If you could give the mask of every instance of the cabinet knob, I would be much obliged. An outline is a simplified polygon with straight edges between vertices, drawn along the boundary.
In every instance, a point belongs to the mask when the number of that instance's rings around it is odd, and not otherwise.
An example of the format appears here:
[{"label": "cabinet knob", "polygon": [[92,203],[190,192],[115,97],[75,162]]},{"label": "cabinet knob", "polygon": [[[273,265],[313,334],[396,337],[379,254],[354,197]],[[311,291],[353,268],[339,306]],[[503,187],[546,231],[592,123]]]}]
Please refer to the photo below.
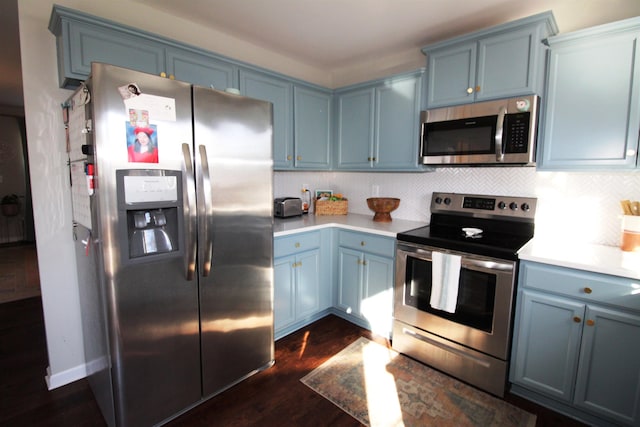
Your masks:
[{"label": "cabinet knob", "polygon": [[592,293],[592,289],[588,287],[586,287],[585,286],[584,291],[586,294],[590,294]]},{"label": "cabinet knob", "polygon": [[292,156],[290,155],[288,155],[287,158],[288,161],[292,160]]},{"label": "cabinet knob", "polygon": [[360,245],[363,246],[365,246],[365,241],[361,241]]},{"label": "cabinet knob", "polygon": [[175,80],[175,76],[171,74],[170,76],[169,74],[169,79],[174,80]]},{"label": "cabinet knob", "polygon": [[298,242],[297,241],[294,245],[295,248],[299,248],[300,247],[300,243]]},{"label": "cabinet knob", "polygon": [[161,72],[160,75],[161,77],[166,78],[167,76],[166,72]]},{"label": "cabinet knob", "polygon": [[466,91],[468,94],[472,94],[474,90],[472,90],[474,89],[470,87],[469,88],[468,87]]},{"label": "cabinet knob", "polygon": [[478,92],[482,89],[481,88],[480,86],[476,86],[475,91]]},{"label": "cabinet knob", "polygon": [[586,322],[587,326],[593,326],[595,325],[595,321],[591,319],[588,319]]},{"label": "cabinet knob", "polygon": [[367,160],[368,161],[372,161],[372,157],[368,157]]},{"label": "cabinet knob", "polygon": [[297,156],[296,158],[299,162],[300,161],[302,160],[301,156]]},{"label": "cabinet knob", "polygon": [[573,319],[573,320],[575,323],[579,323],[583,320],[578,316],[574,316]]}]

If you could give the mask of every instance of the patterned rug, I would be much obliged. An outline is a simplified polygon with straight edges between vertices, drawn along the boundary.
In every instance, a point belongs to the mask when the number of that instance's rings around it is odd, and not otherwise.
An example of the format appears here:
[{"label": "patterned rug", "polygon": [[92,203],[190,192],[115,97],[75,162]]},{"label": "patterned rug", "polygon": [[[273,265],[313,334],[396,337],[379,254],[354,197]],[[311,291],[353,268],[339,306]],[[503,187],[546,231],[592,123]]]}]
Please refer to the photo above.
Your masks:
[{"label": "patterned rug", "polygon": [[454,426],[458,427],[469,426],[512,426],[535,427],[536,416],[419,363],[392,350],[365,338],[360,338],[301,379],[303,383],[364,424],[370,426],[436,426],[441,427]]}]

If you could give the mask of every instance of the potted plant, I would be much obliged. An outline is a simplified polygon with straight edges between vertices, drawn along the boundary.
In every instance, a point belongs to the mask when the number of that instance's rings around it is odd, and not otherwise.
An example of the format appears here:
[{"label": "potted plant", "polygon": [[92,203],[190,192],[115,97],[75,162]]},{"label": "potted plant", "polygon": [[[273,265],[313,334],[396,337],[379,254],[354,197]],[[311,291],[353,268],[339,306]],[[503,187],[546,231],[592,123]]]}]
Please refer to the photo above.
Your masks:
[{"label": "potted plant", "polygon": [[14,216],[18,214],[19,210],[19,197],[15,194],[10,194],[4,196],[0,201],[0,207],[1,211],[4,216]]}]

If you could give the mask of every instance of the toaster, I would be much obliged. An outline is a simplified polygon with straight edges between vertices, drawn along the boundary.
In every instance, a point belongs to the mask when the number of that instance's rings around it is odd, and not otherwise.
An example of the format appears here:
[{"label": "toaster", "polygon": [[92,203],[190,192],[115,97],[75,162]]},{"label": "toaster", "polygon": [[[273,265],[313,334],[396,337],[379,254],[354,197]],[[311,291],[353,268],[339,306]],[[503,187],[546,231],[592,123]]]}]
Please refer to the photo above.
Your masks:
[{"label": "toaster", "polygon": [[288,197],[284,197],[280,198],[276,198],[274,201],[274,216],[277,217],[283,218],[302,215],[302,202],[300,198]]}]

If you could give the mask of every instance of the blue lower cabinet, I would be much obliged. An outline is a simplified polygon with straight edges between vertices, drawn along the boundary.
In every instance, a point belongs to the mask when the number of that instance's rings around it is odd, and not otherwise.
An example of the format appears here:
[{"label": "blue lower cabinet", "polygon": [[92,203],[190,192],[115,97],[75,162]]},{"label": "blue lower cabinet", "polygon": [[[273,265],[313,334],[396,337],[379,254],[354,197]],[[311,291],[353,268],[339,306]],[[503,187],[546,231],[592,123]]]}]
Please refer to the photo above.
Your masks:
[{"label": "blue lower cabinet", "polygon": [[327,230],[314,232],[302,233],[274,239],[274,320],[275,338],[278,339],[321,317],[329,307],[331,302],[331,286],[327,282],[327,272],[330,268],[330,264],[325,256],[322,242],[331,232]]},{"label": "blue lower cabinet", "polygon": [[336,306],[349,319],[379,335],[387,337],[391,336],[393,302],[393,288],[395,245],[395,239],[363,233],[344,231],[339,231],[337,261],[338,276]]},{"label": "blue lower cabinet", "polygon": [[521,267],[510,377],[513,392],[556,410],[577,417],[589,424],[640,426],[640,327],[640,306],[632,280],[628,279],[523,261]]}]

